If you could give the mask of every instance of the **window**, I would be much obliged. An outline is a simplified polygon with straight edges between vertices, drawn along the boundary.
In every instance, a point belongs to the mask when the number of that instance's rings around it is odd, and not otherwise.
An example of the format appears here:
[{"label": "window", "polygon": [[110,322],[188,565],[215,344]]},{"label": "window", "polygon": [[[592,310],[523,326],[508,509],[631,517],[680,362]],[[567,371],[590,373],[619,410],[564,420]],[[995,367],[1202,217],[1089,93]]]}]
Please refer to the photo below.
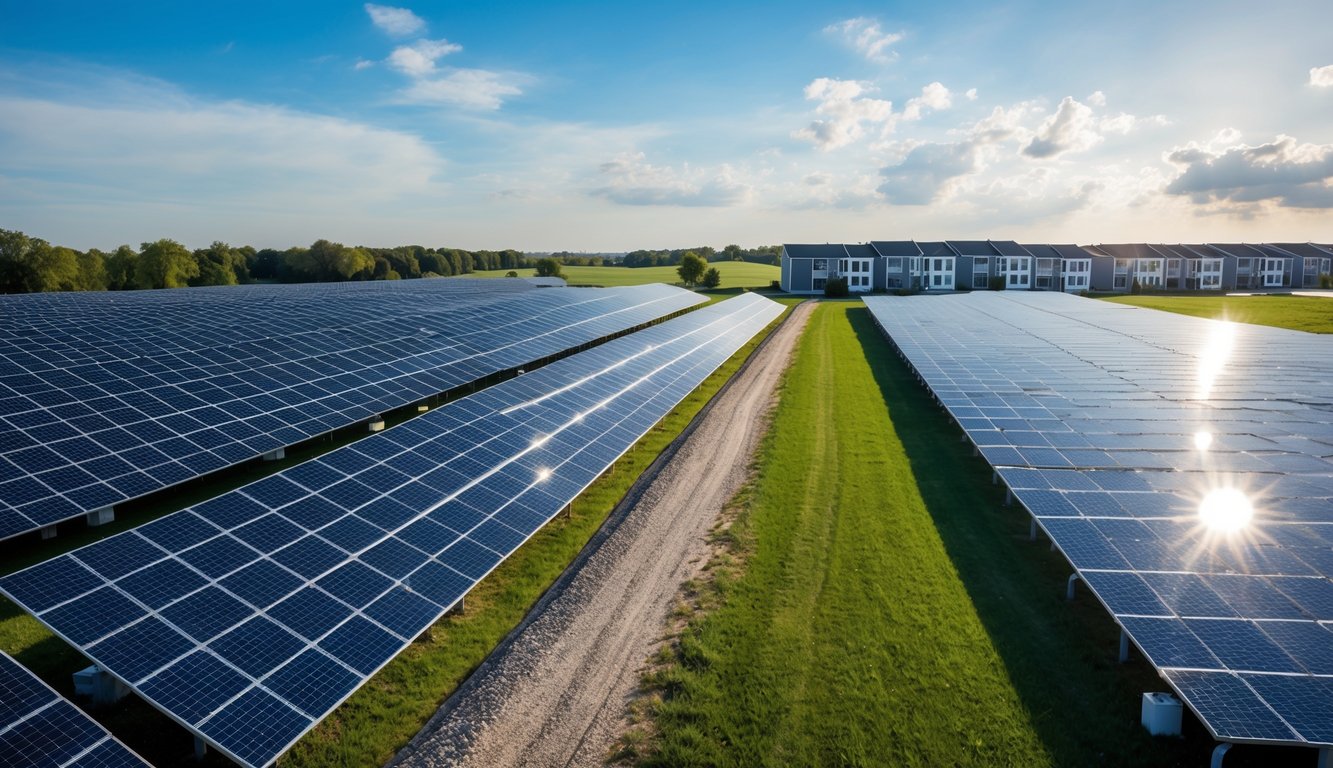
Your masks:
[{"label": "window", "polygon": [[813,262],[813,270],[820,271],[826,271],[828,268],[828,259],[815,259]]},{"label": "window", "polygon": [[826,278],[814,278],[812,282],[812,286],[813,290],[820,291],[824,290],[826,283]]},{"label": "window", "polygon": [[887,270],[892,271],[901,271],[902,267],[902,258],[888,258],[886,261]]},{"label": "window", "polygon": [[1127,275],[1124,273],[1117,272],[1114,276],[1113,288],[1122,289],[1127,288]]},{"label": "window", "polygon": [[847,272],[847,259],[843,259],[838,263],[840,264],[839,268],[840,272],[845,273]]},{"label": "window", "polygon": [[988,267],[988,257],[975,257],[973,262],[974,268],[978,268],[985,269]]},{"label": "window", "polygon": [[973,277],[973,288],[983,289],[989,287],[988,276],[984,271],[980,272],[974,272]]}]

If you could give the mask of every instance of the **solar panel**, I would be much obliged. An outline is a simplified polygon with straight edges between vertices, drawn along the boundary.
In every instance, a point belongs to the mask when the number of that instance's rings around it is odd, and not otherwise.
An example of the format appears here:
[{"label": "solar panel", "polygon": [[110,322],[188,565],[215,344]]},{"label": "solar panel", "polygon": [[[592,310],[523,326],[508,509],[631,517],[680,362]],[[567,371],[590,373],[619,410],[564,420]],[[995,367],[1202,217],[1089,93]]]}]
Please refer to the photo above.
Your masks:
[{"label": "solar panel", "polygon": [[[905,300],[871,297],[864,302],[902,355],[1147,658],[1220,741],[1333,745],[1333,491],[1333,338],[1258,326],[1240,326],[1061,295],[1004,292]],[[1232,534],[1206,523],[1205,514],[1244,510],[1248,501],[1254,519]]]},{"label": "solar panel", "polygon": [[529,284],[515,280],[414,280],[385,283],[265,286],[102,293],[38,294],[0,297],[0,539],[92,512],[352,424],[498,372],[522,366],[694,306],[704,300],[691,292],[663,285],[624,288],[523,290]]},{"label": "solar panel", "polygon": [[[781,305],[748,293],[577,354],[232,492],[0,579],[1,590],[157,707],[240,763],[265,766],[443,614],[475,584],[568,504],[704,379],[780,313]],[[346,494],[347,483],[356,483],[366,491]]]},{"label": "solar panel", "polygon": [[0,765],[39,768],[144,768],[148,764],[111,735],[96,722],[5,653],[0,652]]}]

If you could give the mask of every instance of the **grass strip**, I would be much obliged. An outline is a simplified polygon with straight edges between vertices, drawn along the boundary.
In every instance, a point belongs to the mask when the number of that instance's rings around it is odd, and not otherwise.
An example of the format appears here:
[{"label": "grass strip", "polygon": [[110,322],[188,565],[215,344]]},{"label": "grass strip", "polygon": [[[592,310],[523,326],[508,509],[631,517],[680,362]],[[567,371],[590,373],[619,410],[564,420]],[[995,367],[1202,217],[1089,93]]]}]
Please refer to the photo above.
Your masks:
[{"label": "grass strip", "polygon": [[[783,384],[781,398],[742,509],[726,535],[744,551],[722,555],[728,563],[745,562],[739,571],[726,566],[710,581],[720,598],[692,600],[716,608],[694,616],[645,683],[658,697],[646,745],[636,736],[620,754],[641,764],[666,766],[903,765],[1197,765],[1212,747],[1206,733],[1187,716],[1186,739],[1151,739],[1138,725],[1140,692],[1165,688],[1143,661],[1116,663],[1116,626],[1086,591],[1072,604],[1061,597],[1068,566],[1059,555],[1027,540],[1027,517],[1019,507],[1003,508],[1003,491],[990,483],[990,473],[880,335],[862,306],[831,302],[816,311]],[[1227,756],[1247,764],[1246,747]]]},{"label": "grass strip", "polygon": [[1112,302],[1205,318],[1269,326],[1323,334],[1333,333],[1333,298],[1312,296],[1272,295],[1237,296],[1159,296],[1140,295],[1130,296],[1098,297]]}]

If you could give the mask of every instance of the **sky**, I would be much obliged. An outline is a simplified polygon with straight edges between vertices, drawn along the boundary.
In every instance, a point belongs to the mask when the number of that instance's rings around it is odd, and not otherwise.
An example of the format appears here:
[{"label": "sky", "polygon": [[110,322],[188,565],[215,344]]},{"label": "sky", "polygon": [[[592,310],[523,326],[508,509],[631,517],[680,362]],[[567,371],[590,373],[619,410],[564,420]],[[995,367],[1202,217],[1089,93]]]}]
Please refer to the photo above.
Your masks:
[{"label": "sky", "polygon": [[590,251],[885,239],[996,238],[1035,242],[1333,241],[1333,3],[1272,1],[974,2],[415,2],[402,5],[349,2],[88,2],[0,0],[0,226],[75,248],[111,248],[169,237],[198,248],[215,240],[282,249],[323,238],[356,245]]}]

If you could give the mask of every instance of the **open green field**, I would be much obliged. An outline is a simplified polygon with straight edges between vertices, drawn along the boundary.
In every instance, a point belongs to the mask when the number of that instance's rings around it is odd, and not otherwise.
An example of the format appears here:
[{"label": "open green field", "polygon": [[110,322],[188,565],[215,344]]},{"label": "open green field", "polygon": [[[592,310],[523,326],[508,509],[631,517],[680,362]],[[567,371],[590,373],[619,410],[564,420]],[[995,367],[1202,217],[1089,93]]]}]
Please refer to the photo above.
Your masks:
[{"label": "open green field", "polygon": [[[411,645],[278,761],[279,767],[382,765],[419,730],[443,701],[515,626],[572,561],[639,476],[735,372],[776,323],[745,346],[671,412],[573,503],[570,513],[547,524],[467,595],[465,612],[442,618],[424,638]],[[132,695],[121,702],[93,713],[110,730],[156,766],[228,766],[232,763],[211,751],[201,763],[193,760],[191,735]],[[0,599],[0,646],[66,696],[73,696],[71,674],[87,664],[82,656],[9,601]],[[145,522],[141,517],[42,544],[45,558],[115,531]],[[0,572],[8,572],[29,563],[25,555],[0,563]]]},{"label": "open green field", "polygon": [[[570,285],[619,286],[662,282],[669,284],[680,282],[675,267],[642,267],[638,268],[567,266],[562,268]],[[709,264],[718,269],[722,278],[721,288],[766,288],[781,276],[779,267],[771,265],[726,261]],[[471,273],[466,277],[504,277],[508,270],[492,270]],[[533,269],[516,270],[520,276],[533,276]]]},{"label": "open green field", "polygon": [[[665,698],[653,708],[654,736],[624,753],[641,764],[666,766],[999,765],[1029,766],[1204,765],[1212,742],[1192,718],[1186,717],[1186,739],[1152,739],[1138,725],[1140,692],[1165,689],[1145,662],[1117,663],[1117,627],[1086,593],[1071,604],[1062,599],[1068,565],[1043,543],[1028,542],[1026,513],[1003,506],[1004,493],[990,482],[990,472],[881,337],[863,306],[827,302],[815,312],[787,378],[753,481],[729,537],[742,543],[740,575],[717,577],[718,606],[691,620],[663,666],[650,673],[645,685]],[[1256,764],[1242,746],[1228,754],[1227,766]]]},{"label": "open green field", "polygon": [[1108,301],[1212,319],[1222,319],[1238,322],[1271,326],[1315,333],[1333,333],[1333,298],[1308,296],[1270,295],[1238,296],[1139,296],[1104,297]]}]

